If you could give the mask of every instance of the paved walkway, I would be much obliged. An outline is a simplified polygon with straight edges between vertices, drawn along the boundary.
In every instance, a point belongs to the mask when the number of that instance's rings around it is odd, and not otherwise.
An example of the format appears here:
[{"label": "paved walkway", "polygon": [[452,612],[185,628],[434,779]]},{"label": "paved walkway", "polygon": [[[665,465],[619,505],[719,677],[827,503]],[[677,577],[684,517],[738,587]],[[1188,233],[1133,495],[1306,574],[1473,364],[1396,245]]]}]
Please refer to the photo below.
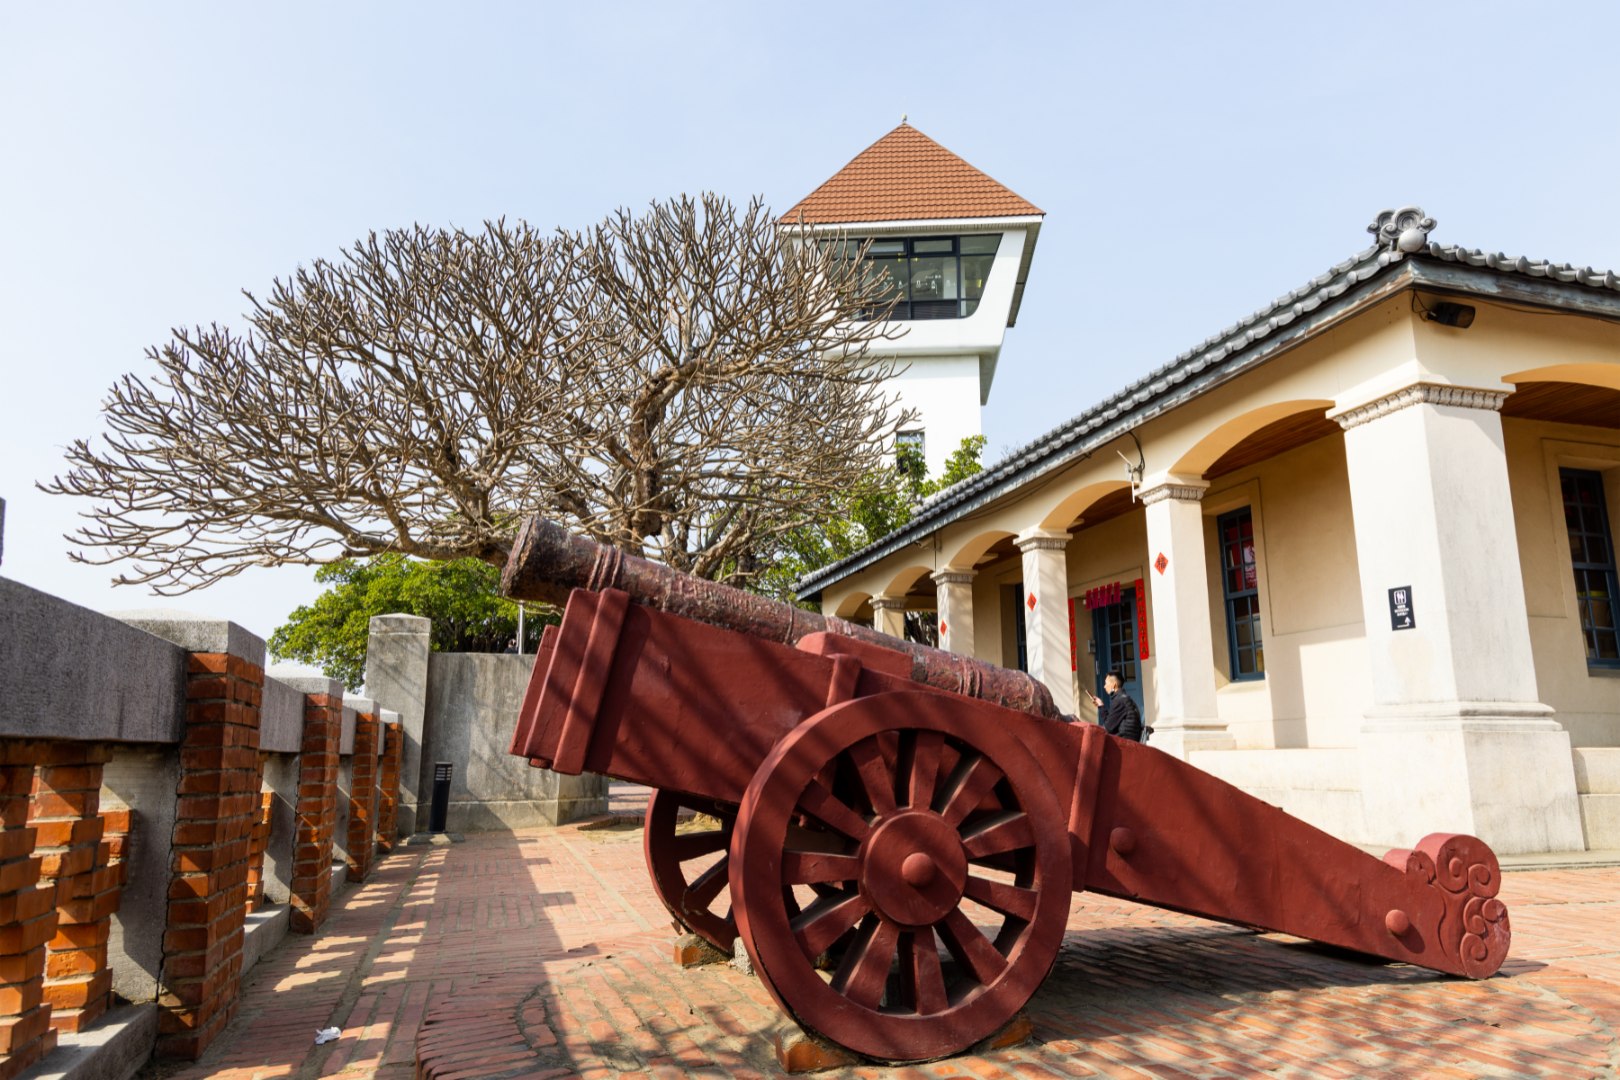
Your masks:
[{"label": "paved walkway", "polygon": [[[412,1077],[416,1033],[429,1009],[459,1011],[466,1036],[452,1040],[483,1057],[465,1077],[753,1076],[775,1072],[768,1037],[779,1015],[756,980],[724,965],[681,971],[669,961],[672,933],[644,875],[639,829],[622,825],[472,836],[452,847],[406,848],[383,860],[372,881],[343,895],[321,937],[291,937],[251,973],[238,1019],[199,1064],[148,1068],[147,1077],[253,1080],[266,1077]],[[1036,1040],[1009,1050],[905,1069],[853,1068],[840,1075],[878,1078],[1121,1077],[1620,1077],[1620,872],[1612,868],[1510,872],[1502,892],[1513,922],[1514,950],[1501,976],[1482,982],[1452,980],[1398,965],[1378,966],[1295,942],[1087,894],[1074,896],[1067,940],[1053,972],[1030,1005]],[[341,1040],[316,1048],[313,1033],[328,1024],[342,1027]]]}]

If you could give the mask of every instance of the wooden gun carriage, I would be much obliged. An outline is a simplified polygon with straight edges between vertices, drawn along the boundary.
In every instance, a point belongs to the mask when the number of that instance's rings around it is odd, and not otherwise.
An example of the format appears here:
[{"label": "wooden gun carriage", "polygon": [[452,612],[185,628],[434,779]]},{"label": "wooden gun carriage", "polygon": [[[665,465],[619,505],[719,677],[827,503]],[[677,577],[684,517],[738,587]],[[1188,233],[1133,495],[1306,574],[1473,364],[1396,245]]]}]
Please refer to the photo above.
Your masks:
[{"label": "wooden gun carriage", "polygon": [[[1494,853],[1475,837],[1439,833],[1379,860],[1160,750],[1060,717],[1045,689],[1026,675],[896,639],[678,573],[575,537],[536,518],[521,533],[503,582],[509,595],[527,599],[568,599],[563,621],[543,637],[511,748],[534,765],[570,774],[591,771],[654,787],[644,842],[653,887],[678,922],[728,953],[739,938],[773,999],[807,1028],[859,1053],[885,1061],[923,1060],[957,1052],[997,1032],[1028,1001],[1052,968],[1065,932],[1071,892],[1088,890],[1475,978],[1494,974],[1509,950],[1509,927]],[[677,826],[682,809],[700,811],[712,828]]]}]

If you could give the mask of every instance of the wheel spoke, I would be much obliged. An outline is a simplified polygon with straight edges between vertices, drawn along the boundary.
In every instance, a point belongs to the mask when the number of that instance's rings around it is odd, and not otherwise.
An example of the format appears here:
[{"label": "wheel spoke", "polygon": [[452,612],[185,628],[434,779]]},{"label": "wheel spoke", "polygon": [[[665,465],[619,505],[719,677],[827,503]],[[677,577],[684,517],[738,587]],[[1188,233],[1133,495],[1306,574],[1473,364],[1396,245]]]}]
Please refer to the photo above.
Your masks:
[{"label": "wheel spoke", "polygon": [[812,780],[799,798],[798,807],[816,818],[829,827],[853,839],[862,840],[871,830],[867,821],[835,796],[818,781]]},{"label": "wheel spoke", "polygon": [[895,782],[893,770],[882,754],[875,739],[867,739],[849,748],[848,754],[856,769],[873,810],[879,815],[892,813],[896,809],[895,792]]},{"label": "wheel spoke", "polygon": [[969,875],[964,890],[965,895],[993,910],[1028,921],[1035,913],[1038,894],[1035,890]]},{"label": "wheel spoke", "polygon": [[728,845],[729,837],[726,830],[709,830],[711,831],[677,834],[667,839],[667,846],[678,862],[684,862],[720,851]]},{"label": "wheel spoke", "polygon": [[1034,837],[1032,825],[1027,814],[1019,812],[1006,812],[977,824],[963,835],[963,845],[970,859],[979,859],[1033,845]]},{"label": "wheel spoke", "polygon": [[788,884],[806,884],[851,881],[858,877],[860,862],[855,856],[819,852],[793,851],[783,852],[783,881]]},{"label": "wheel spoke", "polygon": [[943,734],[933,731],[907,732],[898,763],[898,771],[902,787],[900,794],[907,806],[917,809],[930,809],[939,775],[943,745]]},{"label": "wheel spoke", "polygon": [[685,900],[686,905],[706,910],[728,883],[729,856],[723,856],[690,883]]},{"label": "wheel spoke", "polygon": [[954,826],[960,824],[972,810],[976,808],[1003,774],[988,758],[981,754],[968,761],[965,768],[959,767],[957,775],[951,779],[955,782],[946,789],[944,803],[941,813],[948,823]]},{"label": "wheel spoke", "polygon": [[1006,969],[1007,961],[994,946],[959,908],[954,908],[937,925],[948,949],[960,964],[967,968],[982,985],[989,985]]},{"label": "wheel spoke", "polygon": [[934,935],[930,927],[922,927],[903,936],[900,949],[900,975],[903,995],[919,1015],[930,1015],[944,1011],[949,1004]]},{"label": "wheel spoke", "polygon": [[899,931],[896,925],[885,919],[873,919],[862,930],[842,960],[831,986],[854,1003],[869,1009],[876,1009],[880,1004],[892,961],[895,957]]},{"label": "wheel spoke", "polygon": [[805,956],[813,962],[871,910],[871,905],[865,898],[854,892],[841,892],[818,900],[791,921],[792,930]]}]

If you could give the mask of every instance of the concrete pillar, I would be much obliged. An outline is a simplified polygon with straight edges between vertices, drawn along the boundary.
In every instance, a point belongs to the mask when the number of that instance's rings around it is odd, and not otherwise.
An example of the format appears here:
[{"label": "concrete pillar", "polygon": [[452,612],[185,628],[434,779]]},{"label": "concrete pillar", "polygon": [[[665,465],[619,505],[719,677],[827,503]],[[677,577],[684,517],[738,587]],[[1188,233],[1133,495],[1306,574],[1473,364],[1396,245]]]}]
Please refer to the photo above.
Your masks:
[{"label": "concrete pillar", "polygon": [[1149,561],[1155,575],[1150,592],[1154,657],[1153,695],[1147,720],[1154,728],[1153,747],[1184,760],[1195,750],[1230,749],[1236,744],[1218,717],[1215,698],[1214,658],[1210,624],[1210,589],[1206,570],[1202,500],[1207,483],[1165,475],[1145,482],[1139,496],[1145,510]]},{"label": "concrete pillar", "polygon": [[[1389,838],[1403,842],[1435,830],[1476,834],[1500,853],[1577,850],[1584,846],[1569,738],[1537,691],[1499,409],[1508,391],[1419,382],[1371,401],[1347,403],[1332,414],[1343,427],[1374,702],[1361,731],[1362,776],[1365,819],[1412,832]],[[1394,613],[1391,590],[1403,590],[1408,609]]]},{"label": "concrete pillar", "polygon": [[425,793],[431,793],[431,763],[423,760],[425,706],[427,697],[428,659],[431,652],[431,621],[425,617],[397,614],[373,617],[370,621],[365,680],[365,692],[381,706],[399,713],[403,737],[400,771],[398,818],[398,834],[406,837],[427,826],[425,802],[418,822],[418,805]]},{"label": "concrete pillar", "polygon": [[932,576],[937,585],[937,611],[939,622],[939,648],[968,657],[975,656],[975,633],[972,589],[976,571],[970,570],[946,569],[935,572]]},{"label": "concrete pillar", "polygon": [[1077,707],[1069,625],[1067,565],[1065,551],[1072,536],[1065,530],[1046,530],[1036,528],[1020,534],[1015,541],[1023,555],[1024,587],[1023,615],[1026,621],[1026,652],[1028,672],[1047,686],[1057,706],[1064,714],[1075,714]]},{"label": "concrete pillar", "polygon": [[874,612],[874,629],[900,639],[905,640],[905,597],[874,596],[869,600]]}]

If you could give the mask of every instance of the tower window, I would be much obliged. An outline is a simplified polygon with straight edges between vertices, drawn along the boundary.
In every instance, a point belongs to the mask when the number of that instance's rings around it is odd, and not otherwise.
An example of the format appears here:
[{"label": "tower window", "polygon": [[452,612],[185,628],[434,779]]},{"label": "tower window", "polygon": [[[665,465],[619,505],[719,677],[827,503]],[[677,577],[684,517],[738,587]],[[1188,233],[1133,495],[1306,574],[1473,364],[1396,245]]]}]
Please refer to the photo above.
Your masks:
[{"label": "tower window", "polygon": [[[963,318],[974,314],[982,297],[999,245],[1001,233],[948,237],[932,237],[872,240],[866,254],[867,264],[880,281],[884,295],[897,301],[890,317],[895,320],[921,320]],[[846,251],[858,251],[861,240],[848,240]]]}]

